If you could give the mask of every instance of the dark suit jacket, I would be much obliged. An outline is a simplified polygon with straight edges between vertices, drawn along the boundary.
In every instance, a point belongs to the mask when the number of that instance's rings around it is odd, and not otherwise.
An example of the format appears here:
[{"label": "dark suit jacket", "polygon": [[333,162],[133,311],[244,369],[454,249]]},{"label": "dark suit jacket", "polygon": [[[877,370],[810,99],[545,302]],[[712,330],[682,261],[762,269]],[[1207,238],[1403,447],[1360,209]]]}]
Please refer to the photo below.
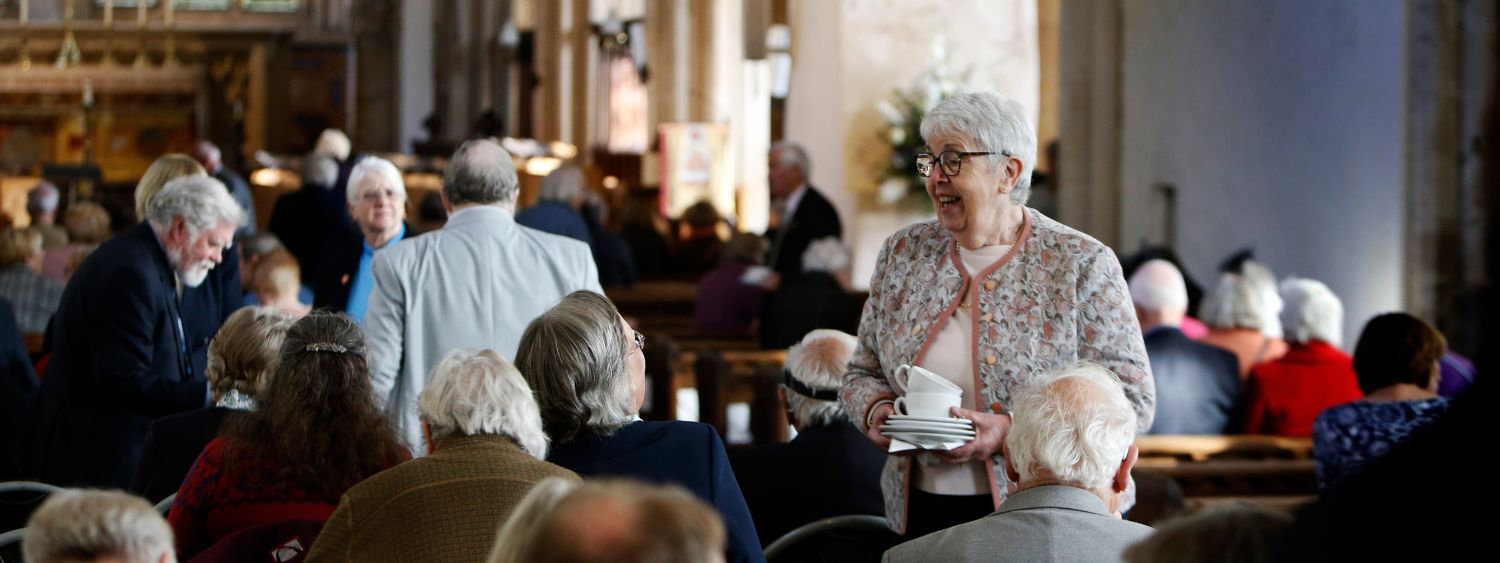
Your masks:
[{"label": "dark suit jacket", "polygon": [[754,518],[758,536],[764,544],[769,544],[797,527],[823,518],[854,514],[885,515],[879,478],[887,456],[849,422],[841,421],[831,425],[806,427],[790,443],[771,444],[736,452],[731,458],[734,470]]},{"label": "dark suit jacket", "polygon": [[202,379],[207,369],[207,349],[209,343],[222,325],[232,313],[244,305],[244,299],[237,248],[231,247],[225,249],[221,257],[221,262],[211,270],[203,282],[198,287],[184,287],[181,311],[185,331],[188,341],[194,377]]},{"label": "dark suit jacket", "polygon": [[814,240],[829,237],[842,238],[842,229],[838,214],[830,202],[812,187],[808,186],[789,222],[784,222],[779,229],[767,232],[766,236],[771,242],[771,268],[785,280],[802,275],[802,255]]},{"label": "dark suit jacket", "polygon": [[190,371],[189,360],[180,351],[185,344],[178,331],[179,308],[172,271],[164,251],[149,224],[138,224],[102,244],[80,267],[67,286],[54,321],[55,349],[43,383],[37,423],[33,432],[33,451],[43,479],[53,484],[123,488],[129,484],[151,421],[161,416],[204,406],[208,398],[206,380],[201,371]]},{"label": "dark suit jacket", "polygon": [[764,558],[751,516],[726,455],[722,441],[713,427],[699,423],[675,421],[666,422],[638,421],[627,425],[610,436],[602,437],[585,431],[566,444],[553,444],[547,460],[584,476],[618,476],[682,486],[716,508],[723,519],[727,533],[726,555],[729,562],[763,562]]},{"label": "dark suit jacket", "polygon": [[360,259],[363,253],[364,237],[356,230],[350,229],[339,233],[328,240],[321,255],[324,262],[321,267],[319,276],[313,283],[314,308],[325,308],[336,311],[346,311],[353,282],[358,271]]},{"label": "dark suit jacket", "polygon": [[1178,328],[1158,327],[1149,331],[1144,339],[1156,386],[1156,416],[1148,434],[1192,434],[1213,435],[1224,434],[1236,428],[1241,399],[1241,381],[1238,375],[1238,363],[1234,354],[1216,347],[1196,342],[1188,338]]},{"label": "dark suit jacket", "polygon": [[207,444],[217,436],[224,420],[234,411],[224,407],[207,407],[164,417],[152,422],[144,443],[140,460],[136,468],[129,490],[155,503],[177,492],[180,488],[188,472]]},{"label": "dark suit jacket", "polygon": [[851,334],[857,334],[863,305],[860,299],[844,290],[836,278],[824,272],[810,272],[798,277],[785,280],[767,299],[760,330],[763,348],[769,349],[784,348],[797,343],[810,331],[822,328],[839,330]]},{"label": "dark suit jacket", "polygon": [[348,215],[346,202],[331,188],[314,185],[305,185],[300,191],[280,196],[273,207],[268,228],[297,259],[302,271],[302,280],[305,285],[314,286],[321,277],[325,259],[323,254],[329,241],[340,237],[354,229],[352,221]]},{"label": "dark suit jacket", "polygon": [[0,481],[16,479],[24,475],[22,465],[25,427],[29,418],[39,384],[28,354],[23,335],[18,326],[10,303],[0,297],[0,369],[4,369],[0,376]]},{"label": "dark suit jacket", "polygon": [[306,561],[366,562],[485,561],[498,529],[535,484],[549,477],[579,480],[573,472],[530,456],[508,437],[488,435],[470,436],[455,435],[442,439],[431,455],[408,461],[370,477],[347,491],[325,526]]}]

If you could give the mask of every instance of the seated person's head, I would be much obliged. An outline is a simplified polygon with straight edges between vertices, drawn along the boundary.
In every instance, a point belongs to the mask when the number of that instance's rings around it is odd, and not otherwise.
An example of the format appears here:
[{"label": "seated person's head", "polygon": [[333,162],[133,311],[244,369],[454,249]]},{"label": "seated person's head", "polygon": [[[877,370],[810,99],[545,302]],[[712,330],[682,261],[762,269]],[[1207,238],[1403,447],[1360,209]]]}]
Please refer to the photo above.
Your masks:
[{"label": "seated person's head", "polygon": [[644,360],[636,335],[605,296],[588,291],[578,291],[569,295],[529,324],[520,341],[515,364],[534,391],[546,431],[554,443],[567,443],[582,431],[605,436],[635,419],[645,397]]},{"label": "seated person's head", "polygon": [[70,206],[64,214],[63,224],[68,233],[70,242],[78,244],[93,245],[100,243],[110,237],[110,216],[103,206],[91,201],[80,201]]},{"label": "seated person's head", "polygon": [[1089,490],[1101,498],[1110,512],[1118,511],[1121,493],[1125,490],[1138,453],[1133,443],[1136,434],[1137,416],[1118,379],[1112,372],[1095,364],[1077,363],[1057,373],[1040,376],[1019,392],[1013,399],[1012,422],[1004,449],[1007,475],[1023,489],[1044,485],[1065,485]]},{"label": "seated person's head", "polygon": [[0,270],[6,270],[18,265],[25,265],[39,272],[41,265],[43,236],[37,231],[12,228],[0,233]]},{"label": "seated person's head", "polygon": [[517,507],[500,531],[497,543],[489,559],[489,563],[562,563],[710,562],[723,561],[725,534],[722,522],[716,511],[679,486],[661,486],[621,480],[602,480],[577,483],[554,478],[538,484]]},{"label": "seated person's head", "polygon": [[539,411],[528,385],[516,367],[492,350],[455,350],[447,355],[434,367],[418,402],[420,413],[431,434],[429,441],[436,448],[439,442],[450,436],[496,435],[509,437],[528,453],[539,459],[545,459],[548,440],[543,430]]},{"label": "seated person's head", "polygon": [[299,172],[302,184],[306,187],[315,187],[326,190],[332,190],[336,185],[339,174],[339,166],[333,157],[315,152],[307,155],[302,160]]},{"label": "seated person's head", "polygon": [[584,191],[585,177],[581,168],[574,164],[563,164],[554,170],[545,177],[538,191],[538,203],[559,203],[575,207],[580,201]]},{"label": "seated person's head", "polygon": [[807,333],[801,342],[789,348],[784,373],[784,383],[779,393],[787,411],[788,421],[800,431],[807,426],[821,426],[847,421],[847,415],[839,403],[838,395],[847,366],[857,344],[857,339],[853,336],[836,330],[820,329]]},{"label": "seated person's head", "polygon": [[710,201],[700,201],[686,208],[681,217],[680,238],[686,240],[704,238],[719,238],[718,227],[723,217]]},{"label": "seated person's head", "polygon": [[255,267],[264,257],[274,252],[287,250],[277,236],[267,231],[260,231],[242,238],[234,245],[239,249],[242,287],[252,291],[252,278]]},{"label": "seated person's head", "polygon": [[1353,361],[1359,384],[1365,395],[1384,388],[1402,384],[1408,384],[1435,393],[1439,382],[1440,360],[1446,352],[1446,339],[1435,328],[1418,318],[1399,312],[1380,315],[1372,319],[1365,325],[1355,349]]},{"label": "seated person's head", "polygon": [[1286,341],[1297,343],[1323,342],[1336,347],[1342,344],[1343,306],[1338,297],[1324,284],[1315,280],[1300,278],[1290,278],[1282,283],[1281,290],[1285,305],[1282,315]]},{"label": "seated person's head", "polygon": [[1218,282],[1205,296],[1200,308],[1201,320],[1210,328],[1223,330],[1234,329],[1249,329],[1280,337],[1282,324],[1277,315],[1283,310],[1283,301],[1277,289],[1274,276],[1268,268],[1252,260],[1246,260],[1237,271],[1221,273]]},{"label": "seated person's head", "polygon": [[1166,522],[1150,537],[1126,549],[1122,558],[1129,563],[1146,563],[1164,561],[1178,561],[1185,562],[1210,561],[1230,563],[1268,563],[1276,560],[1275,552],[1283,530],[1291,520],[1288,515],[1260,506],[1241,502],[1202,511],[1190,516]]},{"label": "seated person's head", "polygon": [[740,263],[754,265],[763,264],[766,252],[766,243],[764,238],[753,234],[745,233],[739,233],[732,236],[725,245],[720,258],[722,263]]},{"label": "seated person's head", "polygon": [[851,257],[848,248],[844,246],[837,237],[827,237],[811,242],[802,257],[804,271],[809,273],[816,272],[823,272],[836,277],[847,270],[850,264]]},{"label": "seated person's head", "polygon": [[206,373],[216,401],[238,408],[251,408],[253,401],[266,387],[276,369],[281,347],[287,332],[293,323],[293,319],[272,309],[261,307],[244,307],[231,314],[209,344]]},{"label": "seated person's head", "polygon": [[33,563],[170,563],[176,561],[171,528],[156,510],[143,499],[122,492],[90,490],[67,490],[52,494],[29,518],[22,548],[25,561]]},{"label": "seated person's head", "polygon": [[1189,305],[1189,299],[1185,282],[1180,270],[1170,262],[1160,259],[1154,259],[1144,262],[1129,278],[1129,289],[1136,312],[1143,329],[1148,329],[1157,326],[1179,327],[1186,315]]},{"label": "seated person's head", "polygon": [[142,221],[146,221],[150,204],[169,181],[182,177],[199,176],[207,176],[207,172],[198,162],[188,155],[179,153],[172,153],[160,157],[150,165],[139,181],[134,192],[134,198],[137,218]]},{"label": "seated person's head", "polygon": [[262,257],[257,261],[251,276],[251,288],[262,304],[271,305],[297,302],[301,284],[301,269],[295,257],[285,250],[278,250]]}]

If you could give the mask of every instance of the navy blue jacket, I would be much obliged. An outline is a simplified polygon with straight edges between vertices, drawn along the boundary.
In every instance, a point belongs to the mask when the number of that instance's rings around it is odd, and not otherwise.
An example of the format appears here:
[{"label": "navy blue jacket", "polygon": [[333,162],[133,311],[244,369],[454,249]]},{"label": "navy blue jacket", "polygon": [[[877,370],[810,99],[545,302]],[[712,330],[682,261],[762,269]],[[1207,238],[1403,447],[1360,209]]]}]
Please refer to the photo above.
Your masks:
[{"label": "navy blue jacket", "polygon": [[17,479],[23,476],[21,462],[23,455],[25,428],[35,399],[38,383],[24,340],[9,302],[0,297],[0,371],[0,420],[0,481]]},{"label": "navy blue jacket", "polygon": [[736,452],[731,457],[734,469],[750,507],[760,538],[766,545],[798,527],[823,518],[859,514],[884,516],[884,498],[880,486],[880,476],[888,455],[847,420],[831,424],[805,427],[790,443],[769,444]]},{"label": "navy blue jacket", "polygon": [[589,230],[581,214],[565,203],[551,202],[541,202],[520,212],[515,218],[516,222],[524,226],[550,233],[572,238],[592,245],[593,241]]},{"label": "navy blue jacket", "polygon": [[1156,414],[1149,434],[1174,435],[1219,435],[1239,426],[1237,422],[1241,398],[1241,381],[1238,374],[1238,362],[1233,353],[1188,339],[1178,328],[1158,327],[1147,332],[1144,339],[1156,387]]},{"label": "navy blue jacket", "polygon": [[32,433],[34,459],[39,465],[41,478],[53,484],[122,488],[129,484],[150,422],[158,417],[204,406],[208,396],[205,375],[190,368],[190,359],[180,351],[186,344],[177,328],[179,313],[173,271],[151,227],[145,223],[134,226],[103,244],[87,258],[66,286],[54,323],[54,346],[47,374],[42,383],[38,417]]},{"label": "navy blue jacket", "polygon": [[208,443],[217,437],[224,422],[234,411],[228,408],[215,406],[167,416],[152,422],[142,449],[142,453],[129,490],[145,498],[152,503],[157,503],[179,490],[187,474]]},{"label": "navy blue jacket", "polygon": [[638,421],[627,425],[606,438],[584,431],[567,443],[552,445],[547,461],[571,470],[584,477],[605,476],[628,477],[661,484],[675,484],[685,488],[716,508],[723,519],[727,533],[726,557],[728,562],[764,562],[764,557],[752,518],[729,462],[721,439],[713,427],[701,423],[677,421]]},{"label": "navy blue jacket", "polygon": [[838,213],[831,203],[817,190],[808,186],[789,221],[783,223],[780,230],[769,230],[765,235],[771,243],[769,266],[785,280],[794,279],[803,274],[802,256],[813,241],[827,237],[842,238],[842,230]]},{"label": "navy blue jacket", "polygon": [[234,311],[244,306],[244,300],[237,248],[229,247],[224,250],[219,264],[213,268],[199,286],[184,288],[181,307],[185,332],[188,339],[193,374],[201,380],[207,372],[207,346],[222,325]]}]

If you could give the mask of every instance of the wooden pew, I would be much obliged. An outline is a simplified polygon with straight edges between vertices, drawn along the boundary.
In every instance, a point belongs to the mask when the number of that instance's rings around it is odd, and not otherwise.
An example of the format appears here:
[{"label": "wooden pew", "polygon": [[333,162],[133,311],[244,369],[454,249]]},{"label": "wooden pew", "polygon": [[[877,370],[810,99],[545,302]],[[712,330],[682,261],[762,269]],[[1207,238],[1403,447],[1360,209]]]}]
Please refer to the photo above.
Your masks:
[{"label": "wooden pew", "polygon": [[1222,436],[1139,436],[1135,442],[1140,451],[1140,459],[1136,467],[1138,471],[1157,473],[1172,478],[1189,500],[1252,497],[1282,497],[1289,499],[1316,496],[1317,490],[1311,440],[1268,436],[1242,435]]}]

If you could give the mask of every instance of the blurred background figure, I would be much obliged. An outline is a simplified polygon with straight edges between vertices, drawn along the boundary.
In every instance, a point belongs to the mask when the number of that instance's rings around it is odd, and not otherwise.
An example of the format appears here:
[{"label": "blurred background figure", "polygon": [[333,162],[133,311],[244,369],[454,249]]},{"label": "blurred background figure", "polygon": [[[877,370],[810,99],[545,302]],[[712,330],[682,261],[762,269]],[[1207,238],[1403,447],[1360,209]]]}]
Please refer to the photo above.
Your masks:
[{"label": "blurred background figure", "polygon": [[763,238],[752,234],[741,233],[733,236],[723,248],[720,265],[703,276],[698,282],[699,292],[694,314],[694,327],[700,330],[721,331],[750,331],[761,313],[763,289],[759,286],[746,284],[743,280],[747,271],[753,267],[762,265],[766,244]]}]

